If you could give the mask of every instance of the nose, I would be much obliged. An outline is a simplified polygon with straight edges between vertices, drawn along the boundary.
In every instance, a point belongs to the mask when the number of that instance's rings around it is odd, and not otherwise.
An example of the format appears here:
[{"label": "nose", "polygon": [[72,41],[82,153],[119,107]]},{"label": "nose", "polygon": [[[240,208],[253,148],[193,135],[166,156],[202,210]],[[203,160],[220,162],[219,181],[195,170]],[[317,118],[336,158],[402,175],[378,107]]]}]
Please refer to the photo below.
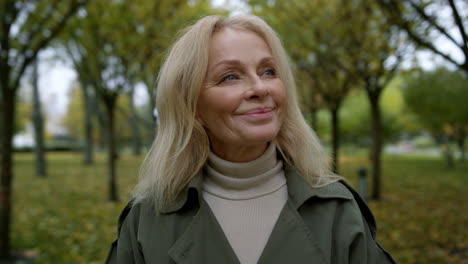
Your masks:
[{"label": "nose", "polygon": [[268,84],[263,80],[259,77],[257,76],[253,78],[252,77],[250,84],[251,87],[245,92],[246,99],[262,99],[268,95],[269,91]]}]

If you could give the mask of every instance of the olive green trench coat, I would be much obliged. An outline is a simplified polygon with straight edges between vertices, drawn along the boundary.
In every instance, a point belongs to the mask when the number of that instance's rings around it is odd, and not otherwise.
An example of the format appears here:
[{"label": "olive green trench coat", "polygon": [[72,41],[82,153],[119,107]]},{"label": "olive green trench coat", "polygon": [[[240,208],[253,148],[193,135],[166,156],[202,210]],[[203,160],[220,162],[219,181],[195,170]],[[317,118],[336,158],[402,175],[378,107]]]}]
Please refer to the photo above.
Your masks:
[{"label": "olive green trench coat", "polygon": [[[354,192],[342,182],[336,182],[320,188],[310,188],[294,168],[285,168],[289,195],[287,203],[282,210],[275,226],[258,262],[272,264],[286,263],[299,264],[303,263],[332,264],[396,263],[374,240],[375,234],[375,223],[372,215],[367,207]],[[161,264],[165,263],[218,264],[233,264],[239,261],[207,203],[202,199],[202,176],[200,172],[190,183],[174,204],[157,213],[148,202],[136,203],[124,213],[118,239],[113,243],[106,263],[128,264],[133,263]]]}]

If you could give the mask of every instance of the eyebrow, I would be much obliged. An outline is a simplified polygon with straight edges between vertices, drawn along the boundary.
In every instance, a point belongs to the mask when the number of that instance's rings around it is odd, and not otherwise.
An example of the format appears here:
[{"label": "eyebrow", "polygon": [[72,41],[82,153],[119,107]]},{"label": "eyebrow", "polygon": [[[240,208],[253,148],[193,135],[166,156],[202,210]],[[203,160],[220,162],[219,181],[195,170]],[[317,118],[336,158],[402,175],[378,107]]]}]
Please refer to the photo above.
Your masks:
[{"label": "eyebrow", "polygon": [[[241,65],[241,64],[240,60],[223,60],[210,67],[213,68],[214,68],[224,64],[229,65]],[[274,58],[270,56],[266,57],[265,57],[260,60],[259,64],[263,64],[272,61],[270,62],[275,62]]]},{"label": "eyebrow", "polygon": [[212,66],[211,68],[215,68],[221,65],[225,65],[223,64],[230,65],[239,65],[241,64],[240,60],[223,60],[219,62]]}]

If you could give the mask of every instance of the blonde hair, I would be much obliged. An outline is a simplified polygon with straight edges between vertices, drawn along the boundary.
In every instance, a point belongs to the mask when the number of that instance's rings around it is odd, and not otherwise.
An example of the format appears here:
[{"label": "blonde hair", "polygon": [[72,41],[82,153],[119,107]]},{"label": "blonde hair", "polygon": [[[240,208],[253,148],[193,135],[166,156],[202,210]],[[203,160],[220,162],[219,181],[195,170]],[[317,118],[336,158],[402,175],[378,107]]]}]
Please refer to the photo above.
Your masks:
[{"label": "blonde hair", "polygon": [[280,40],[272,29],[260,18],[253,15],[240,15],[226,18],[219,16],[208,16],[199,20],[193,25],[185,29],[172,47],[161,69],[158,79],[156,104],[158,108],[160,123],[156,138],[142,166],[140,173],[140,178],[135,190],[136,201],[144,199],[151,199],[155,204],[156,208],[162,208],[175,200],[180,193],[205,164],[210,147],[208,137],[202,125],[195,118],[198,97],[207,71],[210,42],[213,34],[225,28],[251,31],[263,38],[270,48],[277,65],[277,71],[286,89],[286,99],[283,122],[275,142],[285,161],[290,165],[296,168],[310,186],[317,187],[325,185],[341,179],[330,172],[328,158],[316,135],[304,120],[298,105],[294,80],[286,54]]}]

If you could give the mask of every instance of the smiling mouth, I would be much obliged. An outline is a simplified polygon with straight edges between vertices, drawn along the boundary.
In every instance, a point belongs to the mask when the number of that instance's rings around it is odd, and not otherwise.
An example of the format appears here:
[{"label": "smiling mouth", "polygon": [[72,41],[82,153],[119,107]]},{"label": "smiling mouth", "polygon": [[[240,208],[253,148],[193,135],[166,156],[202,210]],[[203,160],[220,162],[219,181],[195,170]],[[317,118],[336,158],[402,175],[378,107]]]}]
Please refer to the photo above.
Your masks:
[{"label": "smiling mouth", "polygon": [[272,107],[263,107],[261,108],[257,108],[246,112],[241,115],[245,115],[260,114],[271,112],[274,110]]},{"label": "smiling mouth", "polygon": [[264,107],[266,108],[260,108],[249,111],[245,113],[241,114],[241,116],[251,119],[267,119],[272,117],[274,112],[274,108],[268,107]]}]

